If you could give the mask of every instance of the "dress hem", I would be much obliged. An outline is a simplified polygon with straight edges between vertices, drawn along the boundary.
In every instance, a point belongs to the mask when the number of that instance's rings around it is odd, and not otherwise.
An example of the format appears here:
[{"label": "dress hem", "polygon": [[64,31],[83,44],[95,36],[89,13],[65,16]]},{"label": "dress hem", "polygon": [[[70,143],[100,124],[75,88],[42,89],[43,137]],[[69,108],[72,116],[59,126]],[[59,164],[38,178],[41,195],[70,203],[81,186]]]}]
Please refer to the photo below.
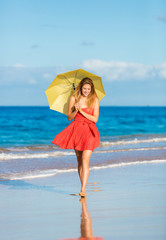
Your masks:
[{"label": "dress hem", "polygon": [[95,149],[99,147],[99,146],[96,147],[92,149],[82,149],[84,150],[80,149],[82,150],[72,147],[63,147],[59,145],[52,142],[54,145],[58,146],[62,149],[71,149],[80,151],[91,150],[93,153],[94,149]]}]

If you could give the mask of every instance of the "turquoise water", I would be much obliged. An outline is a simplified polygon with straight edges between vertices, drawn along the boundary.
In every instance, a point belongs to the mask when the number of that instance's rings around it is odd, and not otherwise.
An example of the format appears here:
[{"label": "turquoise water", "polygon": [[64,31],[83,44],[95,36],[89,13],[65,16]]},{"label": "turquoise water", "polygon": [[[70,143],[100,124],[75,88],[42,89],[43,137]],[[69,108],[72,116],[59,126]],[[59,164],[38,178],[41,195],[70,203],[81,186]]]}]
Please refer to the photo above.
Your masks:
[{"label": "turquoise water", "polygon": [[[53,140],[55,135],[65,128],[70,122],[68,121],[66,116],[59,113],[51,110],[47,107],[0,107],[0,146],[6,147],[9,146],[21,146],[41,144],[51,144],[52,140]],[[158,136],[166,133],[166,107],[100,107],[100,114],[97,126],[99,130],[101,137],[101,141],[111,141],[115,139],[121,139],[123,136],[131,138],[134,135],[139,135],[139,137],[143,137],[147,134],[152,134]]]},{"label": "turquoise water", "polygon": [[[51,110],[47,107],[0,107],[0,179],[20,179],[44,177],[55,175],[59,173],[71,171],[77,171],[77,161],[73,150],[60,149],[59,147],[52,144],[52,139],[70,123],[66,116],[55,111]],[[137,164],[143,164],[151,162],[158,163],[159,161],[166,162],[166,107],[100,107],[100,115],[97,124],[101,138],[101,144],[94,152],[91,157],[90,164],[91,169],[98,169],[123,166]]]}]

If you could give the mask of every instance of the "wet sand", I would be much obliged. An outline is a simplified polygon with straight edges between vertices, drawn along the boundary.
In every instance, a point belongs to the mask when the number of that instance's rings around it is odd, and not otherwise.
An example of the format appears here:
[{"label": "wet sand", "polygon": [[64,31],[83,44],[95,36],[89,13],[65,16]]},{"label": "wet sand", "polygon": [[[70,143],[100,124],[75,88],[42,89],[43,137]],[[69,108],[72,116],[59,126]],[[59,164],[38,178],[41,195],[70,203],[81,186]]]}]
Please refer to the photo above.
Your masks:
[{"label": "wet sand", "polygon": [[64,173],[51,177],[26,180],[16,180],[0,181],[0,190],[1,194],[0,201],[1,210],[0,219],[0,235],[2,240],[35,240],[78,239],[82,234],[83,240],[90,236],[103,237],[103,239],[114,239],[118,240],[122,239],[131,240],[144,239],[166,240],[166,163],[149,163],[144,164],[97,170],[91,170],[87,190],[88,195],[85,199],[81,199],[78,195],[80,188],[80,184],[77,172]]}]

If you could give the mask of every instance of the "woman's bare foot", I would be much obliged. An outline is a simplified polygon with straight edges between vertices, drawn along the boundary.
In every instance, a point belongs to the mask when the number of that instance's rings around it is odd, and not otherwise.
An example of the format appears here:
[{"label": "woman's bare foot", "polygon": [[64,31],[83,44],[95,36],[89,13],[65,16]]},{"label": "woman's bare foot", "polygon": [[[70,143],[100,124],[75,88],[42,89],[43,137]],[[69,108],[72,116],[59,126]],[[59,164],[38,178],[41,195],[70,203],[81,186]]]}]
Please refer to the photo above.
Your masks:
[{"label": "woman's bare foot", "polygon": [[81,188],[80,194],[78,194],[82,197],[85,197],[86,193],[86,189],[85,188]]},{"label": "woman's bare foot", "polygon": [[82,197],[86,197],[86,192],[81,192],[78,194]]}]

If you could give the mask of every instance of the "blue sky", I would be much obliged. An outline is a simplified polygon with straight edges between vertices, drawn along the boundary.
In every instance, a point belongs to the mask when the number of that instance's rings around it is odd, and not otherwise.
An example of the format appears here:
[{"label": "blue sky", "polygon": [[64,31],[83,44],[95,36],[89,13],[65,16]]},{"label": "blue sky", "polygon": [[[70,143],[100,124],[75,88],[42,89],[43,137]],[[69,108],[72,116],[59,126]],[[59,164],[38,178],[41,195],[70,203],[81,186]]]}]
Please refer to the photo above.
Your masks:
[{"label": "blue sky", "polygon": [[1,54],[0,63],[0,105],[31,105],[48,106],[47,100],[44,92],[59,72],[60,73],[81,68],[101,76],[106,93],[106,97],[101,101],[101,105],[120,106],[166,106],[166,26],[166,0],[141,0],[137,1],[131,0],[61,0],[14,0],[0,0],[0,50]]}]

